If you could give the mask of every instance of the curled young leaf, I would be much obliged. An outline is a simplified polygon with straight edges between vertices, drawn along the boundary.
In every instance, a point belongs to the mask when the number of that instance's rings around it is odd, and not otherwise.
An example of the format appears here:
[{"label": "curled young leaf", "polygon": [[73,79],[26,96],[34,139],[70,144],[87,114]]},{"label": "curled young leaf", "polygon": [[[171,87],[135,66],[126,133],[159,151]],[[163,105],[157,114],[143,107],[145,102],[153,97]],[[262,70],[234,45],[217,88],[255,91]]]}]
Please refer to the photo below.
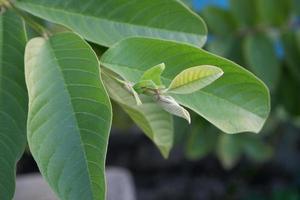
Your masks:
[{"label": "curled young leaf", "polygon": [[131,94],[133,95],[137,105],[140,106],[138,105],[142,105],[142,102],[138,94],[134,88],[131,83],[127,82],[129,83],[125,83],[124,86],[127,91]]},{"label": "curled young leaf", "polygon": [[170,96],[159,95],[155,95],[154,98],[155,101],[166,111],[172,114],[185,119],[187,120],[189,124],[191,123],[191,119],[190,115],[188,111],[178,104],[174,98]]},{"label": "curled young leaf", "polygon": [[160,86],[162,85],[161,76],[165,68],[165,64],[164,63],[160,63],[162,64],[159,64],[145,71],[141,78],[141,80],[152,80],[156,85]]},{"label": "curled young leaf", "polygon": [[203,88],[207,86],[216,80],[223,75],[223,71],[219,68],[214,66],[207,65],[203,65],[201,66],[197,66],[189,68],[183,71],[176,76],[172,81],[167,91],[167,92],[171,93],[182,94],[187,94],[192,93]]}]

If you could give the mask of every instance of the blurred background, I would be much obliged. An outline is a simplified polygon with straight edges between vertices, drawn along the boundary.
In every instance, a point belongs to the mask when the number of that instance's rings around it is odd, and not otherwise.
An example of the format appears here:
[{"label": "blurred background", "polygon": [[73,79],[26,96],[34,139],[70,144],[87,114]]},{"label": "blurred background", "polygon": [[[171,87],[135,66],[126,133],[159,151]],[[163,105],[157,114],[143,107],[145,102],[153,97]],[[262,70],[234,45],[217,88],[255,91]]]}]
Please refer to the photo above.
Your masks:
[{"label": "blurred background", "polygon": [[[209,34],[206,50],[229,59],[237,63],[251,71],[264,81],[270,89],[272,98],[272,112],[261,134],[245,133],[230,135],[223,133],[197,115],[193,116],[193,122],[190,127],[185,121],[176,118],[175,146],[168,160],[164,160],[156,148],[117,105],[114,105],[114,120],[107,157],[107,166],[115,166],[127,169],[132,176],[137,200],[208,200],[212,199],[265,200],[300,200],[300,0],[181,0],[188,6],[204,18],[208,26]],[[26,153],[18,164],[18,174],[26,174],[39,171],[30,154]]]}]

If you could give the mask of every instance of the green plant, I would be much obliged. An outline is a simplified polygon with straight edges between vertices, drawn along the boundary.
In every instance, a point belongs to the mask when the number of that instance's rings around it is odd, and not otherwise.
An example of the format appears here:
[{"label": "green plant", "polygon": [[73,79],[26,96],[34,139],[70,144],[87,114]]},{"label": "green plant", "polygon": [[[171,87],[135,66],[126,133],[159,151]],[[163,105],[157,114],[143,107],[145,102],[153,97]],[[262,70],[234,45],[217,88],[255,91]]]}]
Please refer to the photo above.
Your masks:
[{"label": "green plant", "polygon": [[[31,152],[36,161],[43,176],[60,199],[105,199],[105,178],[104,173],[106,152],[112,116],[112,109],[109,97],[121,106],[124,110],[143,131],[158,147],[164,157],[168,156],[174,140],[173,115],[179,116],[190,122],[190,114],[185,107],[200,115],[226,133],[248,132],[260,132],[270,110],[269,90],[258,78],[235,63],[207,52],[201,49],[206,39],[206,27],[202,19],[176,0],[154,0],[132,1],[108,0],[104,1],[96,0],[85,3],[85,1],[21,0],[13,1],[1,0],[0,35],[1,82],[0,105],[0,197],[4,200],[12,198],[14,192],[15,166],[23,151],[27,140]],[[32,15],[60,24],[73,30],[65,33],[56,33],[42,23]],[[27,42],[27,32],[42,35]]]}]

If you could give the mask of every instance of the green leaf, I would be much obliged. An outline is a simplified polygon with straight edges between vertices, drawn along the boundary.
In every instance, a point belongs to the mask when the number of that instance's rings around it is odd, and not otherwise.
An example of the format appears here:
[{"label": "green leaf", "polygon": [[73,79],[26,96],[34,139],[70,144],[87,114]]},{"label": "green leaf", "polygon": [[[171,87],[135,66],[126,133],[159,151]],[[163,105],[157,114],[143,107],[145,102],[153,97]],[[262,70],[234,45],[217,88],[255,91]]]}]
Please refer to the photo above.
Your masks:
[{"label": "green leaf", "polygon": [[24,69],[24,57],[23,59],[26,41],[25,29],[22,20],[9,10],[0,14],[0,200],[12,200],[15,191],[16,163],[20,158],[26,146],[26,124],[28,99],[25,82]]},{"label": "green leaf", "polygon": [[162,77],[163,82],[167,85],[171,82],[178,73],[190,67],[202,65],[211,65],[218,66],[224,71],[224,75],[219,79],[207,87],[188,95],[172,95],[177,102],[199,114],[222,130],[228,133],[232,133],[248,131],[253,132],[259,132],[263,125],[270,111],[270,102],[269,91],[263,83],[251,73],[232,62],[209,53],[203,50],[187,45],[167,41],[139,38],[132,38],[123,41],[108,50],[101,58],[101,64],[123,77],[123,78],[132,82],[137,82],[139,77],[151,66],[164,62],[166,67]]},{"label": "green leaf", "polygon": [[280,76],[281,68],[279,60],[276,55],[275,48],[271,39],[267,36],[263,34],[257,34],[255,35],[250,35],[246,37],[244,45],[244,54],[247,62],[251,70],[267,84],[271,91],[275,90],[279,80]]},{"label": "green leaf", "polygon": [[230,0],[231,10],[237,22],[238,21],[240,25],[243,28],[251,26],[256,25],[258,20],[257,5],[257,1],[261,1],[259,0]]},{"label": "green leaf", "polygon": [[[300,52],[300,41],[298,46],[297,44],[297,36],[295,32],[287,32],[282,35],[282,40],[284,48],[285,54],[285,59],[287,63],[288,71],[289,69],[290,73],[299,84],[300,82],[300,62],[299,58]],[[300,37],[300,36],[298,37],[299,39]]]},{"label": "green leaf", "polygon": [[263,24],[278,26],[284,25],[288,22],[290,15],[291,4],[291,0],[283,0],[285,1],[279,0],[257,0],[257,6],[261,22],[265,23]]},{"label": "green leaf", "polygon": [[292,0],[292,6],[291,7],[295,13],[295,14],[299,15],[300,13],[300,1],[298,0]]},{"label": "green leaf", "polygon": [[99,63],[95,54],[87,43],[74,33],[64,33],[52,36],[48,39],[40,38],[33,39],[27,44],[25,56],[25,67],[26,81],[29,93],[28,140],[30,149],[37,163],[42,174],[60,199],[65,200],[69,199],[76,200],[101,200],[105,199],[105,193],[106,189],[104,171],[107,146],[112,117],[110,101],[101,81],[99,75]]},{"label": "green leaf", "polygon": [[143,104],[139,106],[136,105],[133,96],[118,82],[106,75],[106,73],[102,76],[106,87],[111,98],[121,106],[124,110],[141,129],[157,146],[161,152],[164,157],[167,158],[172,147],[174,138],[173,121],[172,116],[155,103],[151,97],[143,95],[141,97]]},{"label": "green leaf", "polygon": [[144,72],[143,77],[142,75],[141,80],[152,80],[155,84],[159,86],[162,85],[161,78],[161,76],[165,68],[165,64],[163,63],[160,64],[155,66]]},{"label": "green leaf", "polygon": [[300,116],[300,105],[299,107],[300,95],[299,91],[300,85],[299,80],[295,79],[291,74],[292,73],[288,71],[284,71],[284,76],[281,76],[281,79],[279,84],[280,86],[278,89],[276,98],[277,98],[280,103],[290,115],[295,116]]},{"label": "green leaf", "polygon": [[183,107],[179,105],[173,97],[169,96],[159,95],[157,95],[154,97],[156,102],[157,103],[166,111],[174,115],[182,118],[187,120],[190,125],[191,122],[191,118],[189,112],[183,108]]},{"label": "green leaf", "polygon": [[179,0],[182,2],[186,5],[191,8],[193,8],[193,0]]},{"label": "green leaf", "polygon": [[[189,135],[191,131],[191,124],[186,123],[186,120],[182,118],[176,117],[174,117],[174,145],[182,145],[183,142],[188,138],[187,135]],[[194,122],[193,123],[194,125]]]},{"label": "green leaf", "polygon": [[243,142],[243,147],[247,156],[248,156],[253,160],[257,162],[264,162],[272,157],[273,153],[273,150],[271,146],[263,142],[262,138],[257,135],[246,135],[246,134],[242,136]]},{"label": "green leaf", "polygon": [[105,46],[111,46],[115,43],[126,38],[136,36],[156,38],[171,40],[179,42],[186,43],[200,47],[204,45],[207,33],[206,26],[202,19],[191,11],[179,1],[173,0],[151,0],[135,1],[113,0],[97,0],[88,2],[84,0],[71,0],[67,2],[59,0],[17,0],[15,3],[17,7],[50,21],[67,26],[88,40],[95,43]]},{"label": "green leaf", "polygon": [[297,29],[296,33],[295,31],[296,38],[296,42],[299,50],[300,48],[300,29]]},{"label": "green leaf", "polygon": [[189,68],[183,71],[176,76],[172,81],[167,91],[167,92],[171,93],[180,94],[187,94],[195,92],[207,86],[212,83],[223,75],[223,71],[219,68],[214,66],[207,65],[203,65],[201,66],[197,66]]},{"label": "green leaf", "polygon": [[230,169],[234,167],[237,164],[241,157],[243,153],[243,145],[240,137],[242,136],[238,135],[231,135],[221,134],[219,137],[219,139],[216,151],[218,157],[222,164],[225,169]]},{"label": "green leaf", "polygon": [[263,142],[261,137],[258,137],[261,135],[251,135],[247,134],[235,135],[234,136],[230,135],[226,135],[222,134],[219,138],[218,146],[217,150],[217,154],[223,165],[226,169],[230,169],[235,166],[240,159],[243,154],[247,155],[251,159],[257,162],[263,162],[271,158],[273,152],[272,147],[267,144]]},{"label": "green leaf", "polygon": [[243,52],[243,46],[242,48],[243,40],[245,38],[238,38],[233,35],[226,37],[217,37],[207,44],[207,50],[212,53],[216,54],[220,56],[225,57],[241,65],[245,65],[244,57]]},{"label": "green leaf", "polygon": [[208,6],[202,11],[203,17],[205,21],[208,25],[210,31],[214,34],[215,34],[219,36],[227,36],[232,35],[237,28],[237,22],[229,11],[224,9],[213,6]]}]

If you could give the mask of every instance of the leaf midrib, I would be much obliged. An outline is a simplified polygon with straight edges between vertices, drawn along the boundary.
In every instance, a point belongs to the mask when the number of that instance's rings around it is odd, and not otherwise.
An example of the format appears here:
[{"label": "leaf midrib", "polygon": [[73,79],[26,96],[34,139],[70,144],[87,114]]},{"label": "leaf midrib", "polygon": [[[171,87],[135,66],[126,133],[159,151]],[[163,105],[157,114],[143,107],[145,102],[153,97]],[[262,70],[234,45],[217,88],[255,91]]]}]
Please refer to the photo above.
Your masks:
[{"label": "leaf midrib", "polygon": [[[76,113],[75,112],[72,101],[70,97],[70,93],[65,81],[64,75],[61,69],[60,70],[60,65],[59,60],[56,55],[54,49],[53,49],[49,39],[46,42],[46,46],[50,47],[49,48],[50,57],[51,56],[53,56],[55,62],[59,73],[62,81],[63,83],[64,89],[67,94],[66,96],[67,96],[70,107],[72,113]],[[83,147],[84,147],[84,143],[83,145],[81,135],[80,133],[80,129],[78,126],[78,120],[74,114],[71,115],[74,121],[76,132],[78,133],[79,137],[80,146],[83,153],[86,169],[89,176],[89,183],[90,193],[94,200],[94,193],[92,189],[92,181],[88,165],[86,152],[85,151]]]},{"label": "leaf midrib", "polygon": [[215,76],[219,76],[220,73],[212,73],[214,74],[209,74],[204,76],[197,79],[195,79],[191,81],[186,84],[182,84],[178,85],[177,86],[172,88],[171,90],[174,90],[179,88],[184,87],[191,84],[195,84],[196,82],[203,81],[203,79],[205,79],[209,77]]}]

